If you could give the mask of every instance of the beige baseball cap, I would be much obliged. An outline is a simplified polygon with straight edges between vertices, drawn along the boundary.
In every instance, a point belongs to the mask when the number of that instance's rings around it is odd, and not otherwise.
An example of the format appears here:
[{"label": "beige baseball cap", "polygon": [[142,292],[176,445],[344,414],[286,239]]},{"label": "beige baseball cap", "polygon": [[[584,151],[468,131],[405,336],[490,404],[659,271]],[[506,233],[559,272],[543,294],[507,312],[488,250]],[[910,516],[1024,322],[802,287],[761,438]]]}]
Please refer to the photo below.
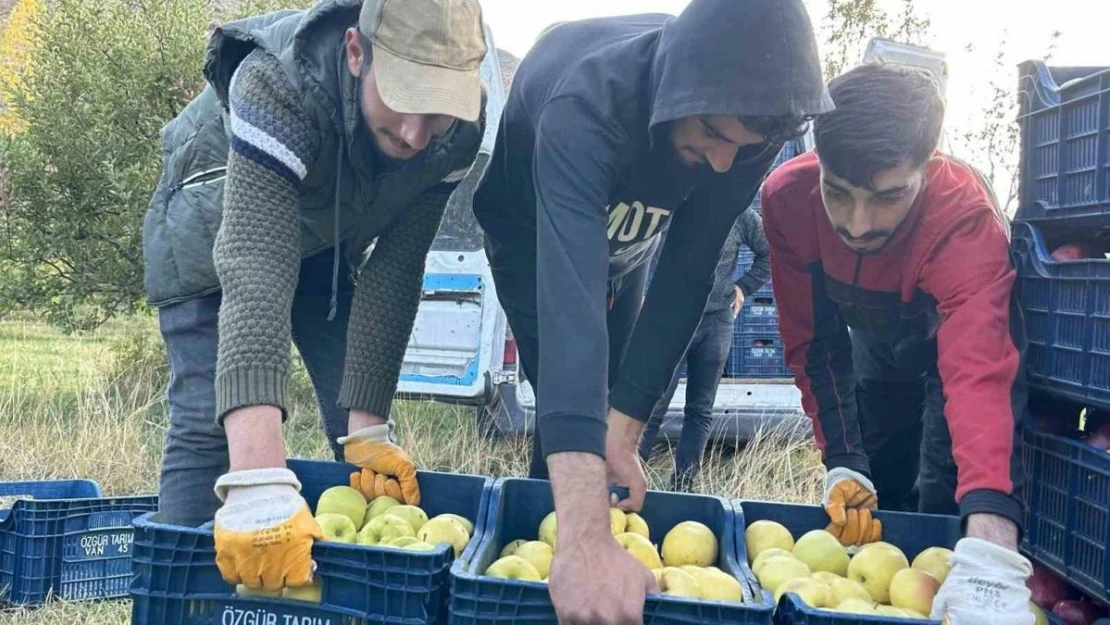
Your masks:
[{"label": "beige baseball cap", "polygon": [[480,65],[487,51],[482,29],[481,10],[477,0],[365,0],[360,11],[359,29],[373,44],[373,68],[382,101],[391,109],[405,114],[443,114],[469,121],[478,120],[481,104]]}]

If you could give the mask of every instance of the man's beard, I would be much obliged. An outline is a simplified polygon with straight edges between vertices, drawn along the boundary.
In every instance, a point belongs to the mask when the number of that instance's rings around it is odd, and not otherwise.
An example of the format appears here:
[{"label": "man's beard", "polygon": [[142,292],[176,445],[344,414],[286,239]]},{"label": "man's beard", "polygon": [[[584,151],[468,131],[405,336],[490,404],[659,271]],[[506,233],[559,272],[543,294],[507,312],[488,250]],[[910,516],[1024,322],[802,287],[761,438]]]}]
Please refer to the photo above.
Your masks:
[{"label": "man's beard", "polygon": [[377,138],[367,121],[368,115],[362,101],[364,75],[357,78],[356,88],[358,112],[354,136],[354,140],[357,154],[370,154],[377,169],[389,171],[399,168],[405,164],[407,160],[390,157],[382,148]]}]

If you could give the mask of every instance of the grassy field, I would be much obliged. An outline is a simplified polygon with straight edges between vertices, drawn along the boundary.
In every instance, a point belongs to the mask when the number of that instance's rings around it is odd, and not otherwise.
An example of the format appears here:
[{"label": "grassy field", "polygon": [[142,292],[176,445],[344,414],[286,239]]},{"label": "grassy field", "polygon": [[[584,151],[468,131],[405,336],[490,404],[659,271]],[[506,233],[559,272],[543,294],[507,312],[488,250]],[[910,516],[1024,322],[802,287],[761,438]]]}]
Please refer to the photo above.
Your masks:
[{"label": "grassy field", "polygon": [[[131,318],[113,322],[95,333],[69,337],[28,319],[0,322],[0,480],[85,477],[98,481],[104,492],[114,494],[152,493],[157,490],[159,460],[167,422],[164,389],[168,372],[153,319]],[[399,402],[394,411],[401,442],[422,468],[501,476],[526,474],[528,443],[523,440],[485,441],[476,435],[472,411],[428,402]],[[699,489],[721,496],[816,502],[824,471],[811,444],[791,443],[771,432],[738,451],[713,446],[707,454]],[[130,604],[121,601],[97,604],[54,603],[41,609],[0,611],[0,624],[48,624],[119,625],[129,622]],[[318,415],[307,376],[299,368],[292,385],[293,410],[284,434],[290,457],[328,458],[330,450],[317,425]],[[661,453],[647,467],[652,487],[663,488],[673,464],[669,453]]]}]

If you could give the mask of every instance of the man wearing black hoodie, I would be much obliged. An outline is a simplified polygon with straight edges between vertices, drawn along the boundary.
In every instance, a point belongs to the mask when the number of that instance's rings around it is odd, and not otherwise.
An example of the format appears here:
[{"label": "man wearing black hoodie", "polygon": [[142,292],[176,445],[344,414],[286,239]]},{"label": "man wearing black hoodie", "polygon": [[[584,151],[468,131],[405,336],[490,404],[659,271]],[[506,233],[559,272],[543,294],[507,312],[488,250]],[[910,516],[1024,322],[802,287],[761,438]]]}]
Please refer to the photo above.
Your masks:
[{"label": "man wearing black hoodie", "polygon": [[[723,244],[738,214],[748,206],[783,142],[803,131],[807,118],[833,108],[822,80],[812,28],[801,0],[693,0],[679,17],[657,14],[595,19],[557,25],[540,38],[518,68],[491,159],[474,198],[474,212],[486,234],[486,248],[498,295],[516,339],[524,373],[536,387],[538,406],[531,475],[551,478],[559,524],[549,590],[561,623],[640,623],[645,592],[655,587],[654,577],[616,543],[609,531],[607,474],[630,491],[620,508],[639,510],[647,485],[636,450],[640,434],[656,402],[663,395],[705,309]],[[646,300],[643,295],[647,267],[664,228],[668,233]]]}]

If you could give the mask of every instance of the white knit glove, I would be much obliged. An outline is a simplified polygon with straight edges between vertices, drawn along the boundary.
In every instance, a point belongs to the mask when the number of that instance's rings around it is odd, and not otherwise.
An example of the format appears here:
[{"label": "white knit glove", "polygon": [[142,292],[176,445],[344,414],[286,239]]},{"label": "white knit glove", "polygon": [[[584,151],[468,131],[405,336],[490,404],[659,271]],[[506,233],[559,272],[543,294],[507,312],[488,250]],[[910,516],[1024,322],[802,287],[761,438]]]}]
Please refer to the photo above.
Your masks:
[{"label": "white knit glove", "polygon": [[1032,567],[1028,560],[1017,552],[984,540],[967,537],[959,541],[950,560],[951,569],[934,602],[930,619],[942,620],[949,625],[1034,625],[1035,619],[1029,607],[1031,593],[1025,583],[1032,573]]}]

